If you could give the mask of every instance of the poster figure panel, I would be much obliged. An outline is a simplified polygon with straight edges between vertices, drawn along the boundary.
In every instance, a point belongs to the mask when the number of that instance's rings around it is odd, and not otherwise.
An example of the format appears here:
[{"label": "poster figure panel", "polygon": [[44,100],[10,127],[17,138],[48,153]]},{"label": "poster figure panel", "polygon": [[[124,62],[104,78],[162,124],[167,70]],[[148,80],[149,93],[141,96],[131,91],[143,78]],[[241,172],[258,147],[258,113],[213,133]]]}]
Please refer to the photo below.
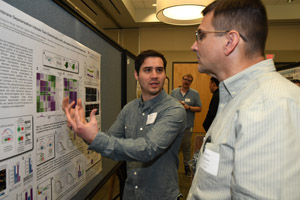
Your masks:
[{"label": "poster figure panel", "polygon": [[0,119],[0,128],[1,142],[0,149],[2,153],[0,155],[0,159],[1,161],[15,156],[29,151],[33,149],[33,116],[29,115],[30,116],[18,116],[9,118],[4,118]]},{"label": "poster figure panel", "polygon": [[40,112],[55,111],[61,108],[57,107],[59,106],[58,101],[60,100],[59,96],[59,92],[57,87],[58,85],[56,76],[52,75],[49,75],[41,73],[37,73],[36,76],[36,90],[37,112]]},{"label": "poster figure panel", "polygon": [[297,67],[296,67],[289,69],[279,71],[279,73],[285,77],[290,80],[295,79],[296,79],[300,80],[300,66],[299,66]]},{"label": "poster figure panel", "polygon": [[88,111],[94,108],[98,109],[96,116],[101,127],[100,120],[101,105],[100,98],[100,79],[101,55],[85,46],[4,2],[0,0],[0,130],[0,200],[32,200],[36,199],[59,200],[70,199],[95,176],[102,170],[101,154],[87,150],[87,144],[72,131],[67,126],[65,115],[61,108],[61,104],[64,97],[69,96],[71,101],[77,102],[78,97],[82,99],[83,104]]}]

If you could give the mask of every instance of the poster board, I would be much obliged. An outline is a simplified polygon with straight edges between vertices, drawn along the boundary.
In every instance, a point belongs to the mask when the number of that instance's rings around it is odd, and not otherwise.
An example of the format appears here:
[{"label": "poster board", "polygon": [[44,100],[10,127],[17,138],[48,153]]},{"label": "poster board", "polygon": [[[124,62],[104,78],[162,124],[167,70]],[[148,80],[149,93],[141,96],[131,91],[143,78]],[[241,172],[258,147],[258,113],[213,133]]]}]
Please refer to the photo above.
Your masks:
[{"label": "poster board", "polygon": [[19,10],[0,0],[0,105],[0,132],[1,136],[0,151],[0,199],[31,199],[69,199],[102,170],[100,154],[87,150],[87,144],[75,134],[72,130],[67,127],[65,117],[61,107],[62,100],[66,95],[76,102],[78,98],[82,98],[84,107],[87,111],[86,116],[94,108],[99,109],[96,115],[101,128],[101,93],[100,89],[101,69],[101,54]]},{"label": "poster board", "polygon": [[295,67],[288,69],[278,71],[279,73],[285,77],[290,80],[292,79],[296,79],[300,80],[300,66],[296,67]]}]

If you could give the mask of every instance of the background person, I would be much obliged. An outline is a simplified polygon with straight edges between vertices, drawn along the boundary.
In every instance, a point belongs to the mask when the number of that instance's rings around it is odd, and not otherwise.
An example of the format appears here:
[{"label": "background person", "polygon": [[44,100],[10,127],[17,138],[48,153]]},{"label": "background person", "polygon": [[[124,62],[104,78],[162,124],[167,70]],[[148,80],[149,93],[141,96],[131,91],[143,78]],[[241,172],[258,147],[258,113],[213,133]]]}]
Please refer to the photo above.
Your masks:
[{"label": "background person", "polygon": [[218,110],[219,98],[219,82],[216,78],[212,77],[210,78],[209,87],[210,91],[213,95],[212,97],[209,105],[209,109],[207,113],[206,117],[203,123],[203,127],[205,130],[207,132],[213,121],[216,115]]},{"label": "background person", "polygon": [[194,124],[195,112],[200,112],[202,107],[200,106],[202,106],[199,93],[195,90],[191,88],[190,87],[191,84],[193,80],[193,76],[190,74],[185,74],[182,78],[182,86],[173,90],[170,95],[175,98],[182,104],[186,111],[187,119],[186,130],[185,128],[183,139],[181,144],[181,148],[183,153],[184,166],[185,170],[185,174],[189,177],[191,177],[191,171],[188,162],[191,158],[191,141],[193,130]]},{"label": "background person", "polygon": [[265,8],[261,0],[218,0],[206,7],[203,11],[204,17],[196,33],[197,39],[191,47],[197,54],[199,71],[217,78],[220,82],[219,86],[220,98],[218,113],[207,133],[201,149],[193,182],[187,199],[220,199],[224,200],[237,199],[300,199],[300,192],[299,188],[300,180],[300,92],[299,88],[277,72],[272,59],[264,60],[264,53],[268,30],[268,22]]},{"label": "background person", "polygon": [[138,199],[160,199],[165,200],[176,199],[180,193],[178,183],[178,153],[185,126],[186,118],[185,111],[182,106],[162,89],[166,75],[166,61],[163,55],[153,50],[148,50],[140,53],[135,62],[135,78],[140,84],[142,92],[141,98],[132,101],[125,106],[121,111],[113,125],[105,132],[98,132],[97,122],[95,116],[96,109],[91,112],[90,122],[86,122],[84,116],[84,112],[81,100],[78,100],[78,105],[73,109],[74,101],[70,105],[68,97],[63,100],[63,110],[65,111],[69,126],[81,137],[90,144],[89,149],[94,150],[100,153],[104,156],[117,160],[127,160],[127,177],[125,185],[123,199],[127,200]]},{"label": "background person", "polygon": [[292,82],[298,86],[300,87],[300,80],[298,79],[292,79],[291,82]]}]

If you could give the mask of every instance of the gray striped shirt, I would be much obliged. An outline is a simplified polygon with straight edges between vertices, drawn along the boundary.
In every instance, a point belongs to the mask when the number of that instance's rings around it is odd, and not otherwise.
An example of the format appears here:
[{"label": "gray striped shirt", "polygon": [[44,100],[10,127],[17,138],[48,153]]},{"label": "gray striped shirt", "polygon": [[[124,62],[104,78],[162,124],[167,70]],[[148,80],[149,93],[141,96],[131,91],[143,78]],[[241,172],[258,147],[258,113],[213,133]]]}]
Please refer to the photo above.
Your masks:
[{"label": "gray striped shirt", "polygon": [[220,100],[218,113],[213,123],[207,133],[206,138],[210,138],[211,142],[204,142],[197,165],[197,169],[194,178],[188,197],[189,200],[199,199],[203,199],[207,200],[212,199],[264,199],[300,199],[300,88],[290,82],[275,71],[275,68],[272,60],[266,60],[252,66],[220,83]]}]

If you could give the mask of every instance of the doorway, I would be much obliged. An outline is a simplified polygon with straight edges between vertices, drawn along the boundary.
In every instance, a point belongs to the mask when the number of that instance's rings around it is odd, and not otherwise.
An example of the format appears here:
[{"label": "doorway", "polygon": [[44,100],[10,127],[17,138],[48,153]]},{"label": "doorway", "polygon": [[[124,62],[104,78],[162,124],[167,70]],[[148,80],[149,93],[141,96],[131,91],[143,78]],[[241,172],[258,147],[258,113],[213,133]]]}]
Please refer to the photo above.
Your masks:
[{"label": "doorway", "polygon": [[194,78],[193,83],[192,81],[191,87],[199,92],[200,97],[202,104],[202,111],[196,113],[195,118],[194,132],[199,133],[205,133],[205,131],[202,125],[207,113],[209,105],[212,95],[209,89],[210,76],[206,74],[202,73],[199,73],[197,68],[199,64],[195,63],[179,63],[175,62],[177,63],[173,63],[173,72],[172,76],[173,76],[172,90],[182,85],[182,76],[185,74],[191,74]]}]

